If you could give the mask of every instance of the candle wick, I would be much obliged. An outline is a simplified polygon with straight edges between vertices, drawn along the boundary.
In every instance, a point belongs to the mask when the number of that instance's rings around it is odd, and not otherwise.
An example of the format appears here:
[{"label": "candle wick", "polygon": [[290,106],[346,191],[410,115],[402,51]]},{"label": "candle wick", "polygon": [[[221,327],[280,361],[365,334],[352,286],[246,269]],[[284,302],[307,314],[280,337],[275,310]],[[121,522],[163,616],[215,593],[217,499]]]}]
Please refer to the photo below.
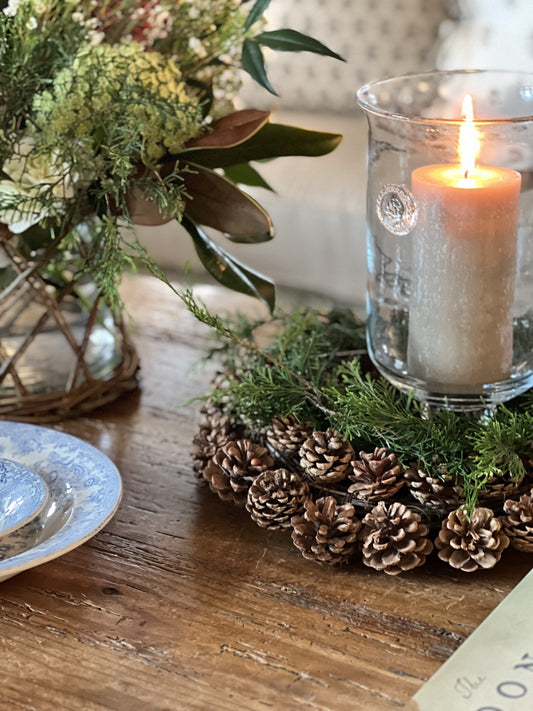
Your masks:
[{"label": "candle wick", "polygon": [[468,178],[469,170],[470,169],[466,169],[464,173],[464,178],[466,179]]}]

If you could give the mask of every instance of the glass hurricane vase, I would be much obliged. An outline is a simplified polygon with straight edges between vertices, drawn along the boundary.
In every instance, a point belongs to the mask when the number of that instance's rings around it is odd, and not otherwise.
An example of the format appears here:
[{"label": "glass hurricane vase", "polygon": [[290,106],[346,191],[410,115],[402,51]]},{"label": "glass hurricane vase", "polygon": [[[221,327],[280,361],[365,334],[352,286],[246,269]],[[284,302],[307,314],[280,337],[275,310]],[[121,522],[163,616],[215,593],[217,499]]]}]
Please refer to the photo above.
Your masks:
[{"label": "glass hurricane vase", "polygon": [[367,203],[368,250],[367,333],[370,356],[380,372],[396,386],[428,404],[466,410],[492,406],[508,400],[533,386],[533,75],[513,72],[456,71],[428,73],[388,79],[363,86],[356,96],[369,124]]}]

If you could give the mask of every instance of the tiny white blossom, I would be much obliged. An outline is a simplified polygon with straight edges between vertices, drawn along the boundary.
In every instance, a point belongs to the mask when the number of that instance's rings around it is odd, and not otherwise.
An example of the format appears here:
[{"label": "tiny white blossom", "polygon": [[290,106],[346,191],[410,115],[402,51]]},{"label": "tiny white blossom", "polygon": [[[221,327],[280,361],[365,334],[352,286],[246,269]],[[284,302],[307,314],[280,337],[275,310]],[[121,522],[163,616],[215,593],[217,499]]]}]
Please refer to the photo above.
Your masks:
[{"label": "tiny white blossom", "polygon": [[207,51],[201,41],[197,38],[190,38],[188,42],[189,47],[192,49],[199,58],[205,58],[207,55]]},{"label": "tiny white blossom", "polygon": [[95,31],[90,31],[89,36],[89,38],[91,46],[97,46],[103,43],[104,39],[105,39],[105,35],[103,32]]},{"label": "tiny white blossom", "polygon": [[36,29],[38,25],[37,21],[35,17],[31,17],[26,23],[26,27],[30,30]]},{"label": "tiny white blossom", "polygon": [[3,13],[7,16],[16,16],[21,4],[21,0],[9,0],[8,5],[4,8]]}]

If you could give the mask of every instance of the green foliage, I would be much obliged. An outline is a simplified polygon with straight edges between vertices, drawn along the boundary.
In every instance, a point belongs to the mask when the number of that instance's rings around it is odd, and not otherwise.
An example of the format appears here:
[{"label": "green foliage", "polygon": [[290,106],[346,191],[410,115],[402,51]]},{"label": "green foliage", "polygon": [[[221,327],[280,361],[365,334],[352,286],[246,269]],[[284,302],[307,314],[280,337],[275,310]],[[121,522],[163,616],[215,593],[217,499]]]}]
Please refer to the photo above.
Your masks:
[{"label": "green foliage", "polygon": [[[268,85],[261,49],[262,45],[284,51],[304,50],[337,57],[320,43],[292,30],[265,31],[264,13],[271,0],[211,0],[208,4],[190,0],[158,0],[147,3],[133,0],[94,2],[90,0],[24,0],[9,3],[0,14],[0,222],[19,238],[28,259],[47,257],[46,276],[57,283],[71,270],[74,279],[89,270],[110,304],[119,305],[117,289],[122,271],[139,258],[154,270],[146,251],[128,234],[134,225],[160,225],[176,218],[183,222],[208,272],[223,285],[262,299],[272,309],[274,305],[274,284],[240,263],[220,248],[201,228],[211,227],[234,241],[256,243],[273,238],[272,222],[263,208],[235,184],[270,188],[250,162],[289,155],[321,156],[337,147],[340,135],[271,126],[269,111],[234,111],[243,70],[254,74],[262,85]],[[50,254],[46,231],[53,232],[55,252]]]},{"label": "green foliage", "polygon": [[261,45],[277,51],[288,51],[295,52],[306,51],[331,57],[339,60],[344,61],[342,57],[317,40],[297,31],[290,29],[281,29],[261,33],[254,38],[254,41]]},{"label": "green foliage", "polygon": [[315,157],[324,155],[334,150],[342,140],[342,135],[334,133],[315,131],[287,125],[271,123],[265,123],[261,128],[246,139],[233,146],[196,149],[193,147],[182,154],[185,159],[208,168],[223,168],[245,162],[263,160],[285,156],[302,156]]},{"label": "green foliage", "polygon": [[[253,37],[248,37],[244,40],[241,57],[242,67],[258,84],[274,95],[278,95],[268,79],[262,47],[267,47],[276,51],[309,52],[326,56],[344,61],[341,56],[316,39],[292,29],[277,29],[257,34]],[[269,4],[267,0],[258,0],[249,14],[245,27],[249,28],[258,20]]]},{"label": "green foliage", "polygon": [[[533,415],[522,397],[489,413],[461,413],[446,409],[429,409],[376,374],[369,361],[365,345],[365,324],[347,309],[336,309],[327,313],[309,309],[301,309],[288,313],[276,312],[270,321],[250,321],[240,318],[230,322],[213,321],[206,310],[201,310],[189,293],[188,307],[198,318],[215,329],[217,346],[211,349],[209,357],[219,360],[228,380],[223,395],[231,410],[252,428],[266,427],[275,415],[294,415],[301,422],[309,422],[317,429],[334,428],[353,444],[356,451],[385,447],[394,453],[405,466],[415,463],[434,476],[442,476],[443,471],[451,474],[462,488],[465,508],[469,515],[476,505],[479,493],[493,473],[503,473],[504,479],[517,482],[524,472],[524,461],[533,457]],[[268,327],[273,333],[267,344],[259,347],[257,338]],[[208,394],[215,399],[222,396],[222,390]]]},{"label": "green foliage", "polygon": [[247,17],[245,25],[245,30],[247,30],[262,17],[263,14],[270,4],[271,0],[257,0],[254,4]]},{"label": "green foliage", "polygon": [[243,70],[249,74],[258,84],[274,95],[279,96],[271,84],[268,78],[265,65],[264,57],[260,47],[257,43],[250,39],[246,39],[244,43],[241,58],[242,66]]},{"label": "green foliage", "polygon": [[230,180],[236,184],[241,184],[258,187],[273,191],[273,189],[255,169],[248,163],[242,163],[228,167],[224,169],[224,175]]},{"label": "green foliage", "polygon": [[184,217],[181,222],[191,237],[198,256],[209,274],[224,286],[241,293],[260,299],[272,312],[275,302],[275,291],[274,284],[267,278],[248,268],[232,257],[221,247],[212,240],[192,221]]}]

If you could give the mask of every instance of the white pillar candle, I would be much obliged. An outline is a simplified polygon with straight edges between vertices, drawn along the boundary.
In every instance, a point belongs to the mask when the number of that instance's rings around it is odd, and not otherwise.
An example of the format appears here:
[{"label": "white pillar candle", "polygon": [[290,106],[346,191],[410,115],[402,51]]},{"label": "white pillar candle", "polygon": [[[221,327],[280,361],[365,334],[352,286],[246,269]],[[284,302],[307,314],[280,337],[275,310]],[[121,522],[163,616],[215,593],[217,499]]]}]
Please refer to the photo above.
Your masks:
[{"label": "white pillar candle", "polygon": [[511,372],[513,339],[513,309],[519,203],[521,176],[514,170],[489,166],[475,167],[477,132],[469,119],[461,129],[460,151],[462,164],[430,165],[416,169],[412,175],[412,191],[419,210],[419,219],[413,238],[414,259],[409,317],[408,356],[408,373],[424,382],[439,392],[474,392],[479,386],[508,378]]}]

